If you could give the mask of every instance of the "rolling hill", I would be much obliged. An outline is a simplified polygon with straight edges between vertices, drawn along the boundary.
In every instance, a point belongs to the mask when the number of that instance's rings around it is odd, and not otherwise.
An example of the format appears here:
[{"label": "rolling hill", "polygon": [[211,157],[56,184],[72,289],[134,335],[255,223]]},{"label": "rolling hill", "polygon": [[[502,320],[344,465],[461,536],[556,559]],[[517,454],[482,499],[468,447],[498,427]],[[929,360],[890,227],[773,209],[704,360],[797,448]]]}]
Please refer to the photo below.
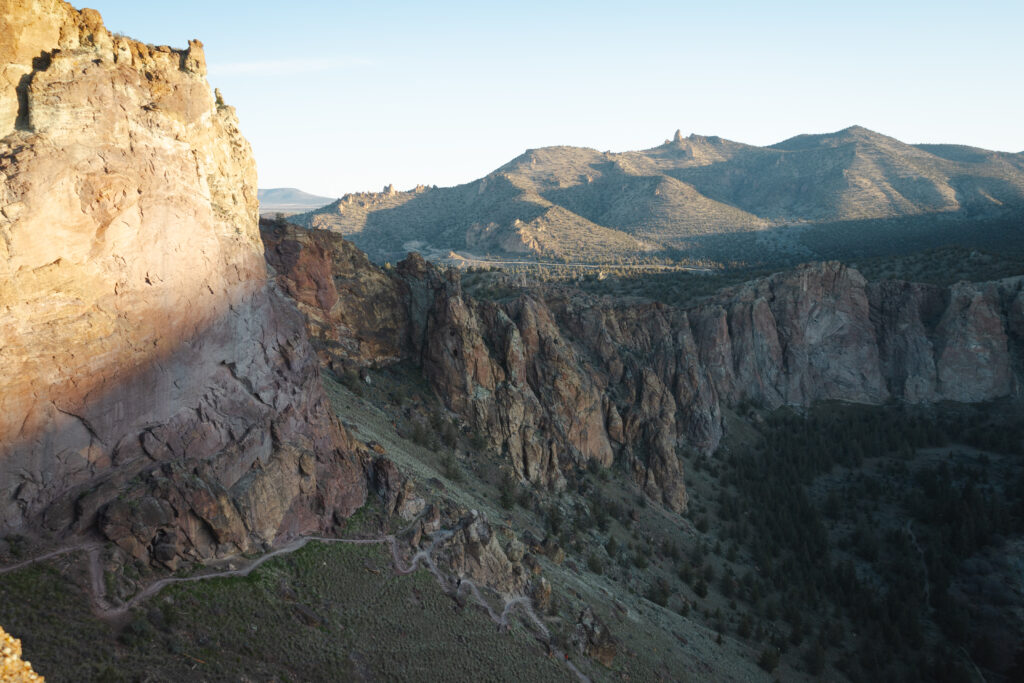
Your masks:
[{"label": "rolling hill", "polygon": [[932,247],[953,243],[990,247],[1020,240],[1017,227],[1024,212],[1024,155],[953,145],[911,145],[858,126],[829,134],[800,135],[768,147],[756,147],[711,136],[677,135],[660,146],[641,151],[617,153],[562,146],[530,150],[479,180],[449,188],[419,186],[412,191],[351,194],[321,208],[292,218],[297,224],[343,233],[377,260],[388,260],[417,249],[436,258],[454,252],[464,255],[550,259],[581,263],[649,259],[666,255],[753,261],[818,258]]}]

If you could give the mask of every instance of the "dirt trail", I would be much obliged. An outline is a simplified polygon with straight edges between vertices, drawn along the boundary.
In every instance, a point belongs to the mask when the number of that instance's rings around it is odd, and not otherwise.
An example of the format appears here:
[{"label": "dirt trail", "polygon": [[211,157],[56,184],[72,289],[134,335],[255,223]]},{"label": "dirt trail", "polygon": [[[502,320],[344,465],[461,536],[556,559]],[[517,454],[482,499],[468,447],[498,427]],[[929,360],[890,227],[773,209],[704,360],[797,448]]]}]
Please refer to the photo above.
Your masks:
[{"label": "dirt trail", "polygon": [[306,536],[297,538],[247,563],[244,567],[209,572],[188,577],[167,577],[149,584],[124,604],[112,605],[107,598],[101,556],[103,545],[98,543],[81,544],[53,551],[20,563],[0,568],[1,575],[61,556],[82,551],[87,552],[90,594],[94,612],[99,618],[110,621],[117,621],[130,610],[152,597],[168,586],[180,583],[188,583],[227,577],[245,577],[272,558],[297,551],[311,542],[363,545],[387,544],[390,549],[395,573],[402,575],[412,574],[421,565],[432,574],[446,595],[457,599],[468,593],[500,629],[508,629],[511,613],[518,608],[534,627],[536,638],[581,681],[589,682],[589,678],[570,661],[567,654],[556,649],[553,645],[549,630],[535,612],[531,598],[524,596],[501,596],[504,604],[500,614],[494,610],[475,582],[468,578],[454,579],[441,571],[433,559],[434,550],[454,535],[454,530],[439,530],[432,535],[430,547],[415,552],[407,565],[403,563],[397,537],[392,535],[361,539],[350,539]]},{"label": "dirt trail", "polygon": [[69,554],[81,551],[90,551],[99,549],[103,546],[97,543],[83,543],[55,550],[39,556],[11,565],[0,567],[0,575],[6,574],[45,561]]}]

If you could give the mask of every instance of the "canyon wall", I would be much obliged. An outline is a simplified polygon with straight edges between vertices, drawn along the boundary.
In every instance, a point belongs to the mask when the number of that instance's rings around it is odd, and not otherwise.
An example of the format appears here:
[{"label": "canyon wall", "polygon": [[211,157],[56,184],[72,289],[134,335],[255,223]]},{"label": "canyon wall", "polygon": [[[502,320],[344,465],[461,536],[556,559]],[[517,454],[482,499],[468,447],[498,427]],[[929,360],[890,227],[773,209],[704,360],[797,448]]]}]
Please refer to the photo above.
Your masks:
[{"label": "canyon wall", "polygon": [[184,51],[147,45],[107,32],[95,10],[77,11],[61,0],[1,0],[0,13],[0,368],[0,533],[44,528],[54,533],[98,528],[130,554],[170,564],[256,548],[280,534],[319,529],[357,508],[365,498],[365,481],[323,393],[317,360],[296,307],[268,278],[258,228],[255,163],[234,111],[210,91],[201,43],[192,40]]},{"label": "canyon wall", "polygon": [[379,270],[337,234],[264,223],[268,259],[277,265],[280,284],[304,303],[316,335],[331,342],[320,347],[325,360],[338,368],[383,365],[401,358],[414,360],[446,405],[504,456],[524,480],[559,487],[566,467],[594,462],[607,467],[618,457],[647,495],[680,512],[688,502],[678,450],[715,451],[723,435],[722,406],[751,401],[767,407],[806,406],[823,399],[878,404],[893,400],[915,403],[945,401],[978,402],[1020,395],[1021,350],[1024,337],[1024,277],[989,283],[961,283],[948,288],[894,281],[869,283],[855,270],[836,263],[813,264],[743,284],[687,308],[587,295],[568,287],[524,288],[517,296],[496,303],[465,296],[457,272],[441,272],[414,254],[390,271]]}]

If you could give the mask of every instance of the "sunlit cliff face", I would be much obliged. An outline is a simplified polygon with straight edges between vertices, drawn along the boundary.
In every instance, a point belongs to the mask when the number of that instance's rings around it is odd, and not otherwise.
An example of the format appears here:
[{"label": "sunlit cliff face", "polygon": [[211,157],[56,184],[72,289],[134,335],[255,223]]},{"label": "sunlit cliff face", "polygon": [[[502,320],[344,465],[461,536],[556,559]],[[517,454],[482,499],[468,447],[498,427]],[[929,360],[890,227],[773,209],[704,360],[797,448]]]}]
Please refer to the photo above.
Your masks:
[{"label": "sunlit cliff face", "polygon": [[[207,82],[202,44],[193,40],[185,50],[149,46],[107,32],[95,10],[77,11],[61,0],[0,0],[0,221],[0,529],[16,528],[72,488],[114,464],[179,457],[205,457],[246,436],[254,453],[265,454],[271,450],[271,423],[282,411],[281,399],[302,392],[281,385],[279,366],[293,366],[285,356],[306,337],[284,340],[266,290],[266,272],[257,225],[256,169],[249,146],[239,132],[234,109],[218,103]],[[63,512],[52,526],[65,526],[69,512]],[[220,482],[232,486],[237,472]]]}]

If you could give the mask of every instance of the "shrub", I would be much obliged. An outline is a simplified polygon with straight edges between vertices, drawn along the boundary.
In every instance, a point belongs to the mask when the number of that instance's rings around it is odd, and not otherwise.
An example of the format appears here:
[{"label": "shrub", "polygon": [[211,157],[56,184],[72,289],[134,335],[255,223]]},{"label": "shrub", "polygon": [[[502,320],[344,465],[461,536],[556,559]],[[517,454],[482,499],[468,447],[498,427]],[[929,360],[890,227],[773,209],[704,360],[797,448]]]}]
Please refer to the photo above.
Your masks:
[{"label": "shrub", "polygon": [[442,457],[442,465],[445,477],[454,482],[460,482],[463,478],[463,474],[453,453],[449,452]]},{"label": "shrub", "polygon": [[448,448],[454,448],[457,442],[458,434],[458,430],[455,424],[451,421],[446,421],[441,428],[440,432],[442,441]]},{"label": "shrub", "polygon": [[809,671],[812,675],[817,676],[823,673],[827,664],[825,648],[819,642],[811,646],[804,655],[804,659]]},{"label": "shrub", "polygon": [[359,379],[359,374],[357,370],[347,370],[339,378],[342,384],[350,391],[357,396],[362,397],[363,395],[363,382]]},{"label": "shrub", "polygon": [[427,428],[421,422],[415,422],[411,438],[418,445],[424,447],[428,447],[430,440]]},{"label": "shrub", "polygon": [[548,527],[553,534],[559,534],[562,529],[564,521],[563,515],[557,505],[551,505],[548,509],[545,518]]},{"label": "shrub", "polygon": [[752,623],[749,614],[744,614],[737,627],[737,635],[745,639],[749,638],[752,633]]},{"label": "shrub", "polygon": [[779,661],[779,652],[777,648],[769,646],[762,651],[757,662],[759,667],[765,671],[770,673],[778,667]]},{"label": "shrub", "polygon": [[472,448],[477,451],[484,451],[488,445],[486,438],[481,432],[475,431],[472,436],[470,442]]},{"label": "shrub", "polygon": [[644,597],[654,603],[663,607],[667,605],[671,590],[667,582],[663,579],[657,579],[649,585],[645,592]]},{"label": "shrub", "polygon": [[511,509],[515,503],[515,482],[511,476],[506,472],[503,476],[499,488],[499,497],[502,508],[507,509]]}]

